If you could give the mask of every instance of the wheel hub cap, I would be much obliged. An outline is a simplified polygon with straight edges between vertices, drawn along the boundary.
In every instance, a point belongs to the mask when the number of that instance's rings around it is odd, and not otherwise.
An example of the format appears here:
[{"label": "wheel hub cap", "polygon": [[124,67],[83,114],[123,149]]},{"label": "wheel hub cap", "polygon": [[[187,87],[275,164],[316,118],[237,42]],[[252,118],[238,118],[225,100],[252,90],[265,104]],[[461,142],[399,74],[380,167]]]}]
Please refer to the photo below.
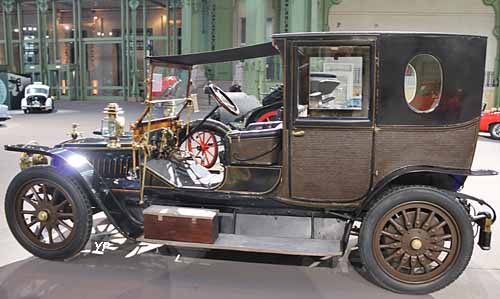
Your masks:
[{"label": "wheel hub cap", "polygon": [[49,215],[47,211],[46,211],[43,210],[38,213],[37,217],[39,221],[47,221],[49,217]]},{"label": "wheel hub cap", "polygon": [[421,240],[417,238],[415,239],[413,239],[410,244],[412,248],[412,249],[416,250],[420,250],[422,248],[423,244]]}]

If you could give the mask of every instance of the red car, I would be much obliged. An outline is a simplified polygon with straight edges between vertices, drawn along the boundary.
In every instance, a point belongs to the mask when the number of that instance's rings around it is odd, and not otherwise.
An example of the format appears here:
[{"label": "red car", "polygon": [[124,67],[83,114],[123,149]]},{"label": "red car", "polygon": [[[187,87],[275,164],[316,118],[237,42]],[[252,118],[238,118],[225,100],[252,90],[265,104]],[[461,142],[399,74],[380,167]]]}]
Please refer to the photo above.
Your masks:
[{"label": "red car", "polygon": [[480,120],[480,131],[483,132],[489,132],[492,138],[498,140],[500,140],[500,111],[494,111],[490,112],[483,113]]}]

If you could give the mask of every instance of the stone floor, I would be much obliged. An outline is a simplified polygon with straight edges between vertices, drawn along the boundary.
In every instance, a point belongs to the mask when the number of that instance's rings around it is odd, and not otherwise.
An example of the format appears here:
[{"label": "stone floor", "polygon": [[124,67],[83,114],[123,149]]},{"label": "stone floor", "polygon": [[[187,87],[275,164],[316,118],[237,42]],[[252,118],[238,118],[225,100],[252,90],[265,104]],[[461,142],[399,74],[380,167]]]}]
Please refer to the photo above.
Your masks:
[{"label": "stone floor", "polygon": [[[103,254],[84,253],[67,262],[55,262],[34,258],[15,241],[8,228],[3,213],[3,199],[8,183],[18,171],[18,154],[5,152],[0,149],[0,214],[0,299],[15,298],[121,298],[288,298],[397,298],[406,297],[382,290],[363,279],[345,260],[341,260],[335,269],[322,264],[318,267],[308,267],[317,263],[308,258],[228,252],[181,251],[181,256],[160,254],[153,248],[138,248],[136,244],[127,243]],[[99,125],[105,102],[58,102],[58,112],[51,114],[36,114],[26,115],[14,112],[13,119],[0,125],[0,145],[26,142],[35,139],[41,144],[52,145],[66,138],[72,122],[78,122],[87,136]],[[493,249],[485,253],[476,246],[470,265],[461,277],[448,288],[427,296],[414,296],[410,298],[500,298],[500,253],[498,235],[494,234]],[[500,176],[471,178],[466,182],[465,192],[487,200],[500,211]],[[482,135],[479,139],[473,168],[500,169],[500,143]],[[123,103],[129,123],[142,111],[142,105],[137,103]]]}]

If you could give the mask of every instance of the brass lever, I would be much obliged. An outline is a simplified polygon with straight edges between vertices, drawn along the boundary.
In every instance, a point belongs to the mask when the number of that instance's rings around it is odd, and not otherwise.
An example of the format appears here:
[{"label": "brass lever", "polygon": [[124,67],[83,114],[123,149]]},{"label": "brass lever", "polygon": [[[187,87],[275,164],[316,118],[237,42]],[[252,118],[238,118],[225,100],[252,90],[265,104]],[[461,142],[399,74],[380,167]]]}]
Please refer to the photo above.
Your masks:
[{"label": "brass lever", "polygon": [[293,136],[296,137],[302,137],[306,134],[305,133],[303,130],[293,130],[292,133]]}]

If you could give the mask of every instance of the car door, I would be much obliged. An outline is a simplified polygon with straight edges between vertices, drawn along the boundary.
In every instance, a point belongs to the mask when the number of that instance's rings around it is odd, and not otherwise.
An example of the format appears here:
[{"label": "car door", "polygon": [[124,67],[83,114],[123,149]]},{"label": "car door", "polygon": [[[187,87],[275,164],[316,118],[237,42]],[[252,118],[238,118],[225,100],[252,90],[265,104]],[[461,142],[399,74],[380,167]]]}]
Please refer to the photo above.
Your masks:
[{"label": "car door", "polygon": [[351,41],[309,42],[293,42],[288,53],[291,60],[291,74],[288,104],[291,109],[287,109],[289,142],[288,160],[289,168],[289,185],[291,197],[296,200],[323,202],[347,202],[361,199],[371,187],[372,169],[373,125],[372,107],[375,40]]}]

